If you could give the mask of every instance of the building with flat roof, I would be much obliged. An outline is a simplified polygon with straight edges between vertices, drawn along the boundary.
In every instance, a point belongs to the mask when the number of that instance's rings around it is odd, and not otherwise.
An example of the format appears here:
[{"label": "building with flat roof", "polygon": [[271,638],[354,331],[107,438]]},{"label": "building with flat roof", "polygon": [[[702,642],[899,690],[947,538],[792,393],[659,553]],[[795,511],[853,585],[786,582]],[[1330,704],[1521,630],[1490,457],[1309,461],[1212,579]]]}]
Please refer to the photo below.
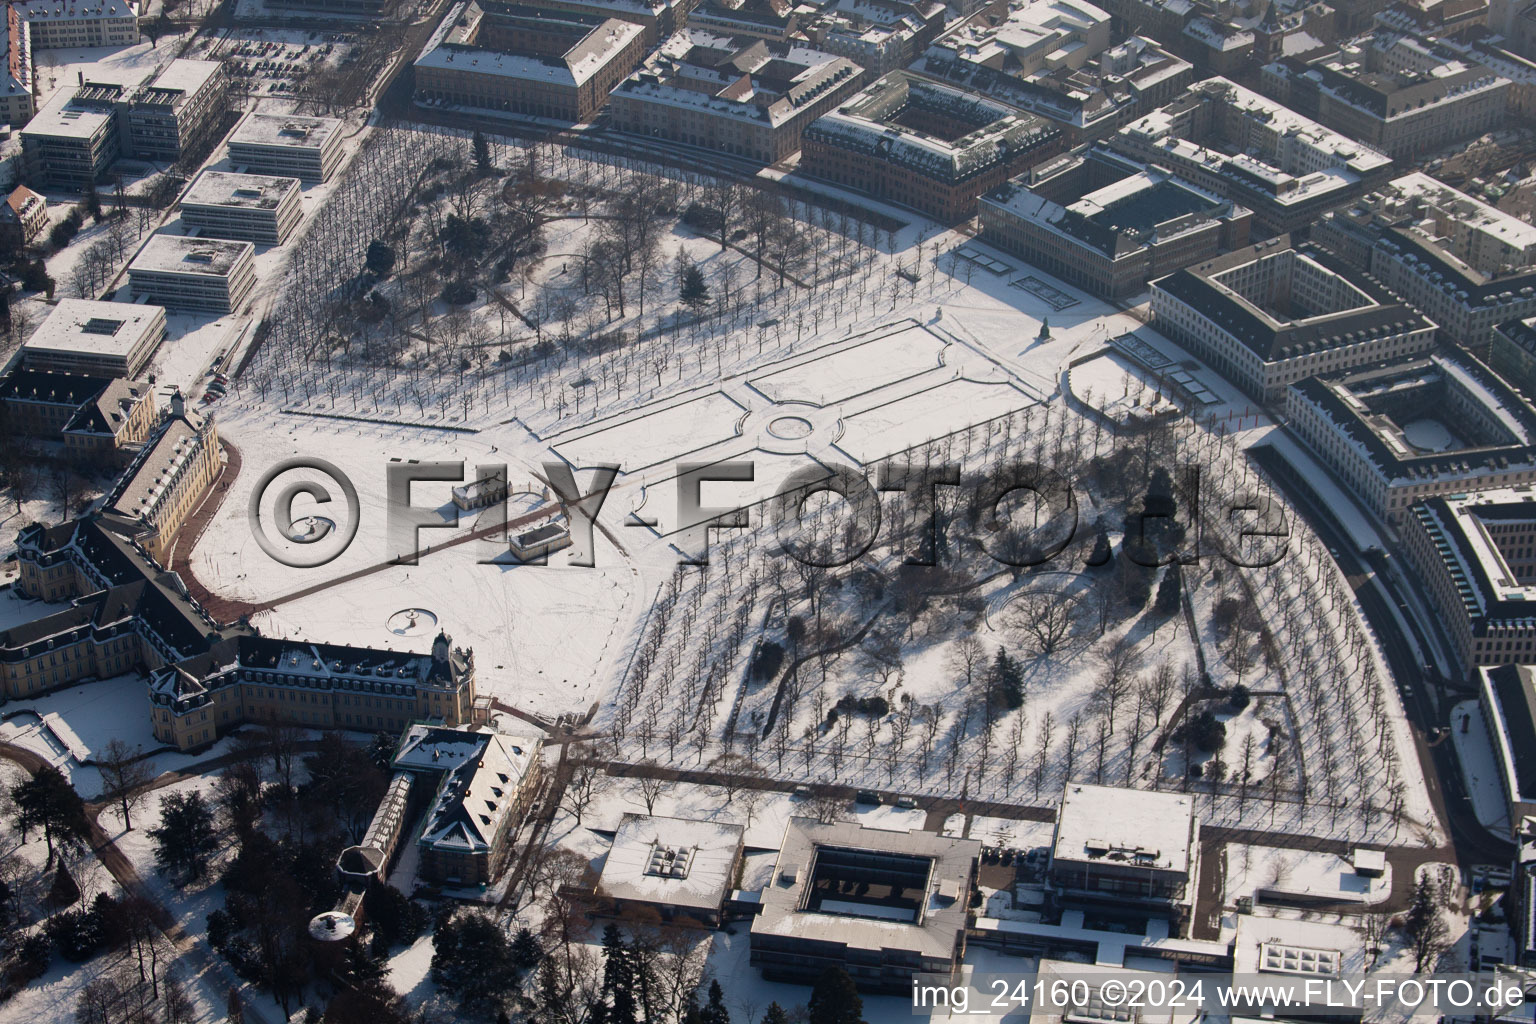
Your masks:
[{"label": "building with flat roof", "polygon": [[1372,276],[1435,321],[1449,337],[1480,354],[1486,353],[1497,324],[1536,315],[1536,227],[1417,171],[1389,181],[1352,203],[1321,217],[1311,238],[1357,266],[1368,268]]},{"label": "building with flat roof", "polygon": [[1288,428],[1378,517],[1397,524],[1410,506],[1429,496],[1502,488],[1536,482],[1536,409],[1496,375],[1463,351],[1447,350],[1421,359],[1400,361],[1343,374],[1307,378],[1290,385],[1286,405]]},{"label": "building with flat roof", "polygon": [[842,967],[863,990],[907,992],[919,973],[955,977],[965,953],[968,909],[981,841],[944,836],[916,829],[902,832],[796,817],[788,822],[770,883],[760,893],[761,912],[751,921],[750,958],[766,979],[811,984],[830,966]]},{"label": "building with flat roof", "polygon": [[624,131],[730,153],[770,165],[800,151],[803,131],[814,121],[854,93],[866,72],[851,60],[802,46],[772,43],[759,39],[734,39],[691,28],[670,36],[645,65],[613,89],[609,110],[614,126]]},{"label": "building with flat roof", "polygon": [[923,212],[943,222],[954,222],[974,216],[977,197],[1022,171],[1062,151],[1063,132],[1049,122],[971,93],[898,70],[884,77],[846,103],[816,120],[805,132],[800,171]]},{"label": "building with flat roof", "polygon": [[955,23],[930,49],[946,54],[949,62],[986,66],[1018,78],[1026,78],[1040,72],[1062,68],[1079,69],[1112,44],[1111,17],[1105,10],[1083,0],[1042,0],[1034,3],[1012,2],[1005,5],[989,5]]},{"label": "building with flat roof", "polygon": [[136,301],[148,301],[175,309],[220,313],[237,312],[255,286],[254,247],[250,242],[156,234],[151,236],[129,264],[127,270],[131,292]]},{"label": "building with flat roof", "polygon": [[415,98],[418,103],[464,106],[579,122],[589,122],[607,102],[611,90],[641,62],[645,55],[643,28],[632,22],[596,14],[549,10],[537,6],[497,5],[487,11],[474,0],[467,0],[451,9],[415,61]]},{"label": "building with flat roof", "polygon": [[1193,911],[1198,870],[1200,826],[1192,795],[1135,790],[1068,782],[1059,806],[1047,870],[1048,893],[1058,906],[1090,904],[1100,907],[1124,907],[1143,914],[1149,909],[1165,912],[1176,921],[1187,921]]},{"label": "building with flat roof", "polygon": [[32,48],[38,50],[61,48],[118,47],[136,44],[139,40],[138,12],[133,0],[17,0],[11,5],[28,24]]},{"label": "building with flat roof", "polygon": [[979,200],[981,237],[993,245],[1016,254],[1065,281],[1102,297],[1119,298],[1144,291],[1149,281],[1193,263],[1248,244],[1251,213],[1230,200],[1100,147],[1084,147],[1016,178]]},{"label": "building with flat roof", "polygon": [[206,236],[279,246],[286,241],[302,218],[300,204],[301,184],[298,178],[204,170],[185,191],[178,205],[184,227]]},{"label": "building with flat roof", "polygon": [[195,151],[208,142],[221,123],[228,106],[228,81],[223,61],[175,59],[132,95],[126,113],[126,149],[135,158],[172,163],[189,150]]},{"label": "building with flat roof", "polygon": [[1435,343],[1436,325],[1339,257],[1310,245],[1293,247],[1287,235],[1187,267],[1152,283],[1153,327],[1184,346],[1253,397],[1268,404],[1283,401],[1287,386],[1308,377],[1343,371],[1357,366],[1426,355]]},{"label": "building with flat roof", "polygon": [[33,368],[110,377],[136,378],[166,336],[166,316],[164,308],[158,306],[62,298],[47,318],[24,344],[21,352],[24,365]]},{"label": "building with flat roof", "polygon": [[1477,666],[1536,664],[1536,489],[1525,485],[1516,488],[1432,497],[1411,507],[1400,532],[1405,557],[1423,584],[1423,591],[1449,635],[1457,669],[1471,681]]},{"label": "building with flat roof", "polygon": [[131,71],[121,74],[119,80],[108,80],[98,71],[95,78],[60,88],[21,131],[26,179],[45,187],[84,191],[104,177],[114,162],[124,153],[121,111],[140,84],[148,77],[145,71]]},{"label": "building with flat roof", "polygon": [[1253,211],[1255,228],[1280,234],[1306,228],[1325,212],[1386,181],[1391,172],[1392,160],[1381,152],[1308,119],[1267,98],[1221,77],[1195,83],[1184,95],[1129,124],[1108,139],[1110,147],[1145,163],[1156,165]]},{"label": "building with flat roof", "polygon": [[677,818],[627,813],[621,820],[604,863],[598,883],[597,897],[606,910],[620,915],[637,907],[652,911],[668,922],[692,922],[707,927],[717,927],[727,898],[735,886],[744,851],[742,826]]},{"label": "building with flat roof", "polygon": [[[1536,815],[1536,761],[1529,753],[1536,748],[1536,665],[1521,663],[1479,668],[1477,673],[1479,710],[1492,746],[1492,753],[1512,829],[1525,819]],[[1452,729],[1460,725],[1453,721]]]},{"label": "building with flat roof", "polygon": [[234,169],[251,173],[297,177],[308,184],[327,181],[339,165],[343,156],[342,122],[338,119],[307,116],[252,113],[245,116],[230,135],[227,146],[229,163]]},{"label": "building with flat roof", "polygon": [[1263,68],[1262,83],[1266,92],[1288,106],[1405,163],[1428,152],[1500,128],[1504,124],[1510,82],[1479,63],[1463,60],[1460,54],[1401,32],[1382,30],[1344,44],[1337,52],[1308,59],[1284,58]]}]

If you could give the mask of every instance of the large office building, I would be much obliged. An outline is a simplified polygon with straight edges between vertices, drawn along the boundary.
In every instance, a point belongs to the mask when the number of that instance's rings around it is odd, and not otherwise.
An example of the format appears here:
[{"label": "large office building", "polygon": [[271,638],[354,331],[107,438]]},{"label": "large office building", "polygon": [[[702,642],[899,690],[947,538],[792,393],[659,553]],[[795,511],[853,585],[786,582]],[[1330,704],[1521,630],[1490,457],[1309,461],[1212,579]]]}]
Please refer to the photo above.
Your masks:
[{"label": "large office building", "polygon": [[[656,47],[663,39],[683,29],[699,0],[539,0],[537,6],[540,10],[555,13],[563,12],[596,17],[603,19],[614,18],[640,26],[642,30],[642,46],[646,51]],[[503,9],[525,6],[513,0],[477,0],[481,7],[492,14]]]},{"label": "large office building", "polygon": [[81,191],[104,178],[112,164],[122,156],[165,162],[177,160],[185,149],[205,143],[219,124],[227,105],[227,81],[222,62],[175,59],[151,79],[142,71],[94,73],[92,79],[81,78],[75,87],[62,87],[21,132],[27,176],[40,184]]},{"label": "large office building", "polygon": [[1015,179],[979,200],[981,237],[1076,286],[1103,297],[1118,298],[1142,292],[1153,278],[1248,244],[1251,212],[1223,197],[1099,147],[1084,147]]},{"label": "large office building", "polygon": [[1152,283],[1153,326],[1205,361],[1252,396],[1265,403],[1282,402],[1288,385],[1308,377],[1338,372],[1363,365],[1424,355],[1435,345],[1436,325],[1336,256],[1312,246],[1293,247],[1286,235],[1185,268]]},{"label": "large office building", "polygon": [[114,82],[101,76],[59,89],[22,130],[23,160],[26,178],[39,186],[84,191],[105,177],[112,164],[125,153],[121,112],[134,92],[147,76],[144,72],[129,72]]},{"label": "large office building", "polygon": [[1536,488],[1527,485],[1509,489],[1433,497],[1411,507],[1401,530],[1404,554],[1422,583],[1425,594],[1450,638],[1458,669],[1469,681],[1477,666],[1536,664],[1536,527]]},{"label": "large office building", "polygon": [[1265,97],[1225,79],[1215,78],[1196,83],[1182,96],[1126,126],[1107,140],[1111,147],[1145,163],[1161,166],[1183,178],[1252,210],[1256,229],[1281,234],[1306,228],[1326,212],[1385,182],[1391,173],[1391,159],[1375,149],[1314,122]]},{"label": "large office building", "polygon": [[1416,171],[1386,183],[1360,200],[1323,216],[1312,232],[1313,239],[1355,265],[1368,268],[1372,276],[1434,320],[1448,337],[1485,356],[1497,324],[1536,315],[1536,227]]},{"label": "large office building", "polygon": [[644,59],[644,30],[636,23],[596,14],[553,10],[535,6],[496,5],[487,10],[474,0],[466,0],[449,13],[415,61],[415,97],[418,103],[462,106],[579,122],[589,121],[603,108],[612,89]]},{"label": "large office building", "polygon": [[1120,911],[1132,916],[1152,912],[1167,916],[1175,924],[1187,924],[1194,907],[1198,874],[1200,825],[1192,795],[1143,791],[1068,782],[1059,806],[1046,874],[1048,893],[1057,905],[1092,905],[1105,915]]},{"label": "large office building", "polygon": [[206,236],[278,246],[286,241],[301,220],[301,184],[298,178],[204,170],[183,194],[178,206],[184,227]]},{"label": "large office building", "polygon": [[[1490,741],[1499,784],[1506,804],[1512,832],[1525,819],[1536,817],[1536,760],[1529,755],[1536,747],[1536,667],[1529,663],[1483,667],[1478,670],[1478,708]],[[1460,723],[1453,721],[1452,728],[1460,728]]]},{"label": "large office building", "polygon": [[810,984],[832,965],[843,968],[861,989],[908,993],[917,975],[955,976],[965,956],[968,911],[981,842],[916,830],[904,832],[795,817],[788,821],[771,879],[760,894],[761,912],[751,921],[750,959],[766,979]]},{"label": "large office building", "polygon": [[9,5],[27,22],[33,50],[66,48],[119,47],[136,44],[140,38],[136,0],[17,0]]},{"label": "large office building", "polygon": [[1376,515],[1397,524],[1412,505],[1429,497],[1536,483],[1536,409],[1500,378],[1466,354],[1448,350],[1423,359],[1403,360],[1343,374],[1308,378],[1290,386],[1286,406],[1288,427]]},{"label": "large office building", "polygon": [[724,907],[744,864],[743,828],[737,825],[628,813],[621,820],[603,864],[596,895],[605,910],[619,916],[638,909],[656,914],[664,921],[718,927]]},{"label": "large office building", "polygon": [[1458,54],[1411,36],[1383,30],[1349,43],[1336,53],[1308,60],[1288,58],[1264,67],[1264,89],[1288,106],[1405,163],[1456,141],[1473,138],[1504,125],[1509,81],[1478,63],[1466,61]]},{"label": "large office building", "polygon": [[943,222],[964,221],[975,214],[977,197],[1019,173],[1061,152],[1064,134],[1052,123],[965,91],[899,71],[887,75],[843,105],[815,121],[805,132],[800,171],[917,210]]},{"label": "large office building", "polygon": [[855,91],[866,72],[851,60],[801,46],[722,37],[700,29],[688,29],[671,36],[643,67],[617,86],[609,102],[613,126],[633,134],[661,138],[745,157],[766,164],[777,163],[800,150],[804,129]]},{"label": "large office building", "polygon": [[137,376],[166,336],[165,309],[159,306],[63,298],[22,347],[23,364],[32,368],[99,376],[132,378]]},{"label": "large office building", "polygon": [[228,82],[223,61],[176,59],[153,79],[137,90],[131,98],[126,113],[126,139],[128,152],[136,158],[161,162],[173,162],[189,150],[195,151],[207,144],[220,125],[228,106]]},{"label": "large office building", "polygon": [[1188,267],[1152,283],[1152,312],[1155,325],[1263,403],[1283,403],[1287,387],[1298,380],[1384,361],[1423,356],[1434,346],[1437,326],[1349,263],[1311,244],[1296,246],[1284,235]]},{"label": "large office building", "polygon": [[253,112],[245,116],[230,136],[227,145],[229,163],[237,171],[261,174],[296,177],[307,183],[318,183],[328,180],[343,159],[342,121],[330,118],[289,115],[262,114]]},{"label": "large office building", "polygon": [[156,234],[151,237],[130,262],[127,269],[130,288],[135,301],[146,301],[180,310],[226,314],[238,311],[255,286],[254,247],[250,242]]}]

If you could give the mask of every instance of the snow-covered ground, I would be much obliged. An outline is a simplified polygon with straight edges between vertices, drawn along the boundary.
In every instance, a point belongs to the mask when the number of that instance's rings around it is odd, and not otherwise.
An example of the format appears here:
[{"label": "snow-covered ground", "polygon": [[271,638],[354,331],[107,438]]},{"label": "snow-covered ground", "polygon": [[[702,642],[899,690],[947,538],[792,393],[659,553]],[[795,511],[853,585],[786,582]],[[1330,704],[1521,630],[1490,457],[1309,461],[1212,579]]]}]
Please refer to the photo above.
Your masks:
[{"label": "snow-covered ground", "polygon": [[1500,781],[1500,774],[1490,737],[1477,700],[1468,700],[1455,705],[1451,710],[1450,723],[1451,737],[1466,789],[1479,822],[1497,837],[1506,838],[1510,835],[1509,804]]},{"label": "snow-covered ground", "polygon": [[1230,843],[1223,850],[1223,905],[1230,907],[1241,897],[1256,897],[1255,902],[1263,902],[1260,891],[1265,890],[1317,900],[1356,901],[1362,904],[1378,903],[1388,898],[1392,891],[1391,865],[1381,877],[1371,878],[1357,875],[1349,858],[1311,851]]}]

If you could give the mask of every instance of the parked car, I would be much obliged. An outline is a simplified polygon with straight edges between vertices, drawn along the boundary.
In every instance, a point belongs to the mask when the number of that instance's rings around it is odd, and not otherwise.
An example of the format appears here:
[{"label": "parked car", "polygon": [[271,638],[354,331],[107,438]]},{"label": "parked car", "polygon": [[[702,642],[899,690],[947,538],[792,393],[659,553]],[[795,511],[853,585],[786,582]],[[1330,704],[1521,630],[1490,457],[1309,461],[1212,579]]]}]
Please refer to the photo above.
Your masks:
[{"label": "parked car", "polygon": [[895,802],[896,807],[904,809],[916,809],[918,805],[915,799],[909,796],[901,796]]},{"label": "parked car", "polygon": [[876,791],[865,789],[857,790],[856,797],[856,802],[862,804],[879,805],[883,802],[881,796]]}]

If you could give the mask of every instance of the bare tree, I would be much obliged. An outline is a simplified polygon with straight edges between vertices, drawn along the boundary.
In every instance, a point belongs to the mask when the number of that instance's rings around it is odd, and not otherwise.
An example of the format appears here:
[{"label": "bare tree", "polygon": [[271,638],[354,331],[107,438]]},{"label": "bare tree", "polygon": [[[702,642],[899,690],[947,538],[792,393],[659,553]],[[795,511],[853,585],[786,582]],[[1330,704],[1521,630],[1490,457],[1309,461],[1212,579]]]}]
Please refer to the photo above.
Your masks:
[{"label": "bare tree", "polygon": [[125,829],[131,831],[131,813],[142,801],[145,795],[142,788],[149,782],[152,773],[142,758],[142,750],[138,747],[130,749],[125,741],[115,738],[108,742],[97,757],[97,764],[102,777],[102,798],[116,804]]}]

